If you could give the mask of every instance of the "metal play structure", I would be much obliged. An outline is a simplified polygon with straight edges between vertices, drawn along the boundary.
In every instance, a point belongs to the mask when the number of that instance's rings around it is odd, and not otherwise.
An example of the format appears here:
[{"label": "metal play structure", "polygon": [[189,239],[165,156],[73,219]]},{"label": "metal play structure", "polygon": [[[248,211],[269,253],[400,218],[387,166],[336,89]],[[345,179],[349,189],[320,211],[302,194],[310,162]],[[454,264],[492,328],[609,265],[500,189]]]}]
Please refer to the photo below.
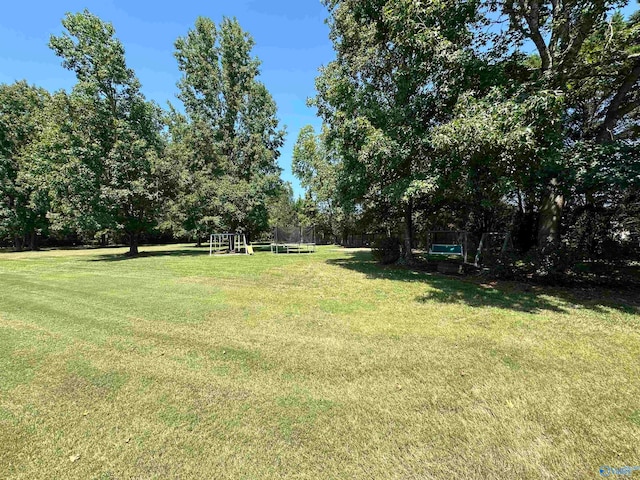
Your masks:
[{"label": "metal play structure", "polygon": [[243,253],[249,255],[253,255],[253,247],[247,243],[245,235],[240,233],[216,233],[210,235],[210,255],[221,253]]},{"label": "metal play structure", "polygon": [[315,226],[305,227],[298,225],[297,226],[285,227],[275,226],[271,243],[271,253],[310,253],[315,252],[316,248],[315,235]]}]

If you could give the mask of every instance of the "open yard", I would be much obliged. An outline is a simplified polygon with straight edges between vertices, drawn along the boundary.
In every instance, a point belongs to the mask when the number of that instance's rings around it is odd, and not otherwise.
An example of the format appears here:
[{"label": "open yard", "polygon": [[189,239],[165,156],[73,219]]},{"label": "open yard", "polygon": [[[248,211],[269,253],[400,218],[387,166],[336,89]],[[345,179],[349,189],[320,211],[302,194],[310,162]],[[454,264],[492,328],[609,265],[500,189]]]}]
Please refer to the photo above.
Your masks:
[{"label": "open yard", "polygon": [[124,258],[122,249],[48,251],[29,253],[0,253],[0,478],[120,478],[231,478],[396,479],[598,478],[601,465],[616,467],[640,465],[640,311],[632,295],[613,292],[579,294],[507,284],[485,284],[448,277],[377,267],[366,252],[327,247],[308,255],[207,256],[207,251],[184,246],[143,247],[140,258]]}]

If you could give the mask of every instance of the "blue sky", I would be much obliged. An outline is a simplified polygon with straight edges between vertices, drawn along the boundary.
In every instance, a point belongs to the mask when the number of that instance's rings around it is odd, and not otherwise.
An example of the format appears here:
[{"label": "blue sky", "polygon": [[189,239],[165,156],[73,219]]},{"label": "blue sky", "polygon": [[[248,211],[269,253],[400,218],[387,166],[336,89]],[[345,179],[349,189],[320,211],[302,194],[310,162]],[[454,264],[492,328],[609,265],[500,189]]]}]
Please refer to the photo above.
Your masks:
[{"label": "blue sky", "polygon": [[[258,0],[206,1],[184,0],[180,2],[124,0],[77,0],[23,1],[5,2],[0,19],[0,83],[9,83],[23,79],[52,91],[62,88],[70,89],[76,81],[74,75],[62,68],[60,61],[47,46],[50,35],[62,32],[61,20],[66,12],[76,12],[88,8],[91,12],[112,23],[126,50],[128,64],[136,71],[147,97],[165,107],[168,100],[178,106],[176,83],[180,76],[173,54],[175,38],[186,34],[193,25],[197,16],[208,16],[218,24],[223,16],[235,16],[246,31],[250,32],[256,42],[254,53],[262,61],[261,78],[277,102],[280,120],[287,128],[287,137],[278,162],[283,169],[283,178],[293,184],[295,193],[300,195],[303,191],[291,173],[292,150],[300,128],[311,123],[318,132],[321,124],[314,111],[306,106],[306,99],[315,95],[314,81],[319,67],[335,58],[325,22],[327,11],[318,0]],[[623,10],[626,15],[637,8],[638,3],[633,1]]]},{"label": "blue sky", "polygon": [[303,191],[291,173],[292,150],[300,128],[308,123],[314,125],[318,131],[321,124],[314,110],[306,106],[306,99],[315,95],[314,81],[319,67],[331,61],[334,55],[324,20],[328,13],[319,0],[262,0],[204,1],[184,0],[180,2],[123,0],[80,1],[76,0],[50,1],[19,1],[7,2],[0,17],[0,83],[9,83],[23,79],[52,91],[60,89],[72,89],[76,77],[61,66],[60,61],[47,46],[50,35],[62,33],[61,20],[66,12],[77,12],[86,8],[103,19],[113,24],[117,35],[124,45],[129,66],[135,70],[146,96],[165,107],[167,100],[178,106],[176,81],[181,77],[173,54],[175,38],[186,35],[198,16],[208,16],[218,24],[223,16],[237,17],[242,27],[252,35],[256,43],[254,53],[262,61],[261,78],[278,104],[280,122],[287,126],[287,136],[279,162],[283,170],[283,179],[292,182],[296,195]]}]

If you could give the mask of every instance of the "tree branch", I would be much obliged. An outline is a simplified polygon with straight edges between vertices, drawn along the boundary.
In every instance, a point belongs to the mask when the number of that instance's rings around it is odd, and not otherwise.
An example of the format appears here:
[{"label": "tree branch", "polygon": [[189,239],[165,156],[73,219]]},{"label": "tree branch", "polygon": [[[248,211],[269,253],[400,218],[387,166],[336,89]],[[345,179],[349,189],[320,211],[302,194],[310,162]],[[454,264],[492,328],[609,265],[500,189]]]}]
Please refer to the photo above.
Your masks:
[{"label": "tree branch", "polygon": [[605,0],[597,0],[593,2],[593,7],[588,11],[581,13],[575,25],[569,30],[577,32],[562,54],[559,63],[559,72],[566,72],[573,67],[573,63],[577,57],[584,42],[591,32],[593,26],[603,15],[606,11],[605,4]]},{"label": "tree branch", "polygon": [[629,103],[625,105],[625,100],[628,93],[633,89],[640,78],[640,59],[636,59],[635,64],[631,71],[617,91],[610,103],[602,125],[601,126],[596,139],[600,143],[604,142],[609,138],[614,127],[618,120],[638,106],[638,101]]},{"label": "tree branch", "polygon": [[560,0],[551,0],[552,8],[552,28],[551,37],[549,43],[549,51],[552,58],[554,57],[557,46],[558,39],[561,38],[560,32],[562,24],[560,23],[561,9]]},{"label": "tree branch", "polygon": [[524,16],[530,31],[530,36],[538,51],[541,59],[541,68],[542,72],[546,72],[552,65],[552,58],[548,47],[544,40],[544,39],[540,30],[540,7],[538,0],[534,0],[529,3],[529,14],[525,13]]}]

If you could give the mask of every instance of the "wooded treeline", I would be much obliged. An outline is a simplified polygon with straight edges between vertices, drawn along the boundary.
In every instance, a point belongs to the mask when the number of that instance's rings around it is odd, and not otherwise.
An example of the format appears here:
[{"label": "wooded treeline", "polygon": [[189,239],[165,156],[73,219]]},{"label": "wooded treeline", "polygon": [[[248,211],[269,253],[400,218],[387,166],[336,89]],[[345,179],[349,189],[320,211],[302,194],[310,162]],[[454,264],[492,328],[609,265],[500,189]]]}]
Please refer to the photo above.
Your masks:
[{"label": "wooded treeline", "polygon": [[338,235],[356,227],[372,233],[378,231],[404,239],[403,259],[408,263],[413,262],[412,249],[424,230],[467,230],[478,237],[484,232],[511,232],[520,258],[528,258],[541,275],[561,271],[577,260],[605,258],[637,259],[640,248],[640,151],[638,143],[640,103],[640,13],[625,17],[617,11],[627,3],[618,1],[508,0],[459,1],[371,0],[325,0],[336,59],[321,69],[314,102],[325,124],[322,133],[307,127],[299,134],[293,166],[318,209],[319,223]]},{"label": "wooded treeline", "polygon": [[214,230],[241,230],[255,237],[274,224],[313,223],[324,238],[339,240],[352,233],[380,233],[403,240],[402,261],[410,263],[423,232],[430,230],[465,230],[478,237],[485,232],[511,232],[519,259],[526,259],[541,275],[559,272],[577,260],[640,258],[640,13],[624,17],[619,11],[627,2],[604,0],[473,0],[324,0],[336,59],[320,69],[312,102],[323,121],[322,132],[303,127],[294,149],[292,169],[307,192],[303,199],[294,200],[291,187],[281,181],[277,161],[284,137],[272,97],[259,79],[259,60],[252,55],[253,40],[232,18],[218,24],[200,17],[192,30],[175,42],[175,54],[182,77],[177,85],[184,108],[163,110],[145,98],[112,27],[87,11],[64,18],[65,33],[52,37],[49,45],[78,79],[73,91],[49,93],[24,82],[0,86],[0,240],[34,248],[37,237],[75,235],[83,239],[125,235],[134,254],[141,233],[163,232],[170,237],[199,239]]},{"label": "wooded treeline", "polygon": [[171,106],[166,111],[144,97],[134,71],[127,66],[124,49],[112,26],[86,11],[63,18],[64,33],[51,37],[49,45],[67,69],[75,73],[78,81],[70,92],[62,90],[52,94],[25,81],[0,86],[0,239],[18,249],[38,247],[38,239],[52,237],[61,241],[71,238],[80,242],[111,237],[128,242],[131,254],[137,254],[140,235],[153,233],[170,237],[199,239],[212,231],[242,231],[255,235],[268,229],[267,204],[287,189],[280,178],[277,160],[284,135],[277,118],[276,104],[259,78],[259,60],[251,54],[254,42],[235,20],[226,18],[218,25],[206,18],[199,18],[191,31],[175,41],[175,54],[182,77],[178,84],[184,114]]}]

